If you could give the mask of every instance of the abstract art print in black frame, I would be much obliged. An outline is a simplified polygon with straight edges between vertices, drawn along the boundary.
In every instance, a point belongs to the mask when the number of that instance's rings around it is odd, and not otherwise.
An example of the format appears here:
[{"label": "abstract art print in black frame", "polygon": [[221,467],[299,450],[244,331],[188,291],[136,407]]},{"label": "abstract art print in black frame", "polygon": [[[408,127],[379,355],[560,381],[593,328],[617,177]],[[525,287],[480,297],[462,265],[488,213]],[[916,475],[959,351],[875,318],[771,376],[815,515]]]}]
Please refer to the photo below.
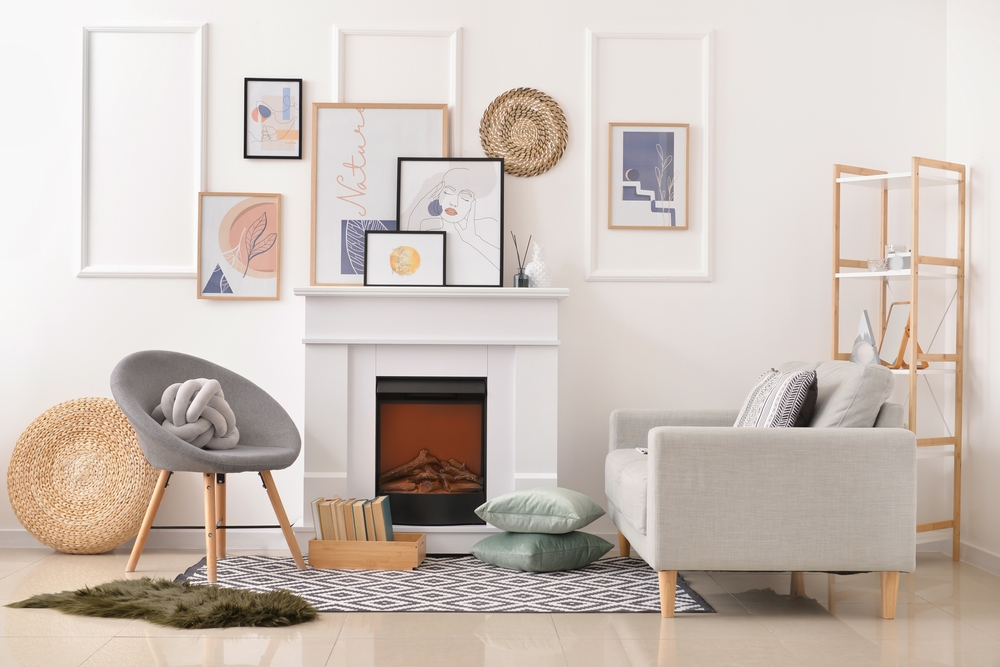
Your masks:
[{"label": "abstract art print in black frame", "polygon": [[302,79],[244,78],[244,158],[271,159],[301,159],[302,133],[301,113],[302,109]]}]

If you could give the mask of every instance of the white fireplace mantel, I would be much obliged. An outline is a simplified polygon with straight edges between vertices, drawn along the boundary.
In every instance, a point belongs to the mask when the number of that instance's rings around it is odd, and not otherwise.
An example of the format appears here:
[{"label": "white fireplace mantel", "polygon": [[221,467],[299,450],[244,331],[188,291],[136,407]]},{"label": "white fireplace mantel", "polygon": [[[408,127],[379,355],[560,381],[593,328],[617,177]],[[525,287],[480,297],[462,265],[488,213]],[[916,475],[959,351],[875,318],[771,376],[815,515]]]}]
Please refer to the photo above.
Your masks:
[{"label": "white fireplace mantel", "polygon": [[[380,376],[487,377],[487,499],[518,489],[557,485],[558,349],[558,303],[570,294],[565,288],[365,287],[297,287],[294,293],[305,298],[305,387],[304,490],[307,505],[317,496],[373,497],[375,489],[375,379]],[[429,553],[465,553],[482,537],[496,531],[489,526],[397,527],[397,530],[427,532]],[[308,506],[303,515],[311,522]]]}]

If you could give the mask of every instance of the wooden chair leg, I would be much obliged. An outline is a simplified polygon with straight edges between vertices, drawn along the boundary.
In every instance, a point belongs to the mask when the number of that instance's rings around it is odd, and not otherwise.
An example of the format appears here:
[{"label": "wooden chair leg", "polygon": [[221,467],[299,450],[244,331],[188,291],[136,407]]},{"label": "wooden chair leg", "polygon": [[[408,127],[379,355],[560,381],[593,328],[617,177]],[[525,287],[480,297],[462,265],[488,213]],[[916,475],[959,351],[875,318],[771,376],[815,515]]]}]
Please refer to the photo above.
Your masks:
[{"label": "wooden chair leg", "polygon": [[674,571],[658,571],[660,601],[661,605],[661,617],[666,618],[673,618],[674,612],[677,572],[675,569]]},{"label": "wooden chair leg", "polygon": [[618,533],[618,537],[620,556],[625,557],[630,557],[631,553],[631,549],[630,544],[625,536],[619,531]]},{"label": "wooden chair leg", "polygon": [[271,503],[291,553],[298,569],[305,569],[306,567],[302,554],[291,527],[277,491],[270,471],[261,471],[260,475],[268,494]]},{"label": "wooden chair leg", "polygon": [[215,486],[215,473],[203,473],[205,487],[204,496],[205,530],[206,540],[206,578],[208,583],[217,583],[217,565],[216,561],[217,555],[216,529]]},{"label": "wooden chair leg", "polygon": [[226,474],[216,474],[215,497],[215,501],[217,533],[216,541],[217,545],[217,556],[222,559],[226,558],[226,542],[227,532],[224,528],[226,525]]},{"label": "wooden chair leg", "polygon": [[899,577],[899,572],[880,572],[882,615],[882,619],[895,619],[898,595]]},{"label": "wooden chair leg", "polygon": [[137,536],[125,571],[129,573],[134,572],[143,550],[163,497],[171,472],[163,470],[160,473],[141,526]]},{"label": "wooden chair leg", "polygon": [[806,598],[804,578],[804,572],[791,572],[790,595],[791,598]]}]

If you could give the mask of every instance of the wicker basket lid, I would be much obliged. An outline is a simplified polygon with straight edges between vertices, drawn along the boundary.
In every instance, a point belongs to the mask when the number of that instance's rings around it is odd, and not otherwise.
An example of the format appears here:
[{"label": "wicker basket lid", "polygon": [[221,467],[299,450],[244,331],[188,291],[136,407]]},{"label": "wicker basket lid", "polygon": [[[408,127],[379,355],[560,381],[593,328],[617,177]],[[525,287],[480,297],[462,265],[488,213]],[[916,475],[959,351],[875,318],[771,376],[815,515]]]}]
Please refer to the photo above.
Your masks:
[{"label": "wicker basket lid", "polygon": [[518,88],[503,93],[492,102],[484,113],[480,127],[481,144],[487,156],[504,158],[505,171],[511,175],[528,177],[541,174],[552,168],[564,153],[568,138],[568,131],[565,117],[560,107],[551,97],[540,91],[530,88]]},{"label": "wicker basket lid", "polygon": [[81,398],[59,404],[47,410],[31,423],[16,442],[8,470],[7,487],[12,508],[19,521],[34,537],[46,545],[65,553],[88,554],[104,553],[121,545],[137,534],[159,473],[144,458],[134,431],[115,401],[105,398]]}]

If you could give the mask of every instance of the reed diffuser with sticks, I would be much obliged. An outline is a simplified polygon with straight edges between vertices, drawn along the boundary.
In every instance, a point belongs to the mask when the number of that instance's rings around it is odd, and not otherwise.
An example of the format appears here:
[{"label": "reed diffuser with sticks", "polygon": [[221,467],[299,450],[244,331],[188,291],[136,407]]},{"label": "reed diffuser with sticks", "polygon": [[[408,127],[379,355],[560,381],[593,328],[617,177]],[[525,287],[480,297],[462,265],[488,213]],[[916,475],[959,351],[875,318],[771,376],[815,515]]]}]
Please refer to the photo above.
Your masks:
[{"label": "reed diffuser with sticks", "polygon": [[525,273],[524,269],[527,259],[528,249],[531,243],[531,236],[529,235],[528,243],[526,245],[523,258],[518,247],[516,236],[511,230],[512,239],[513,238],[518,265],[518,271],[513,278],[513,287],[529,287],[530,281],[528,274]]}]

